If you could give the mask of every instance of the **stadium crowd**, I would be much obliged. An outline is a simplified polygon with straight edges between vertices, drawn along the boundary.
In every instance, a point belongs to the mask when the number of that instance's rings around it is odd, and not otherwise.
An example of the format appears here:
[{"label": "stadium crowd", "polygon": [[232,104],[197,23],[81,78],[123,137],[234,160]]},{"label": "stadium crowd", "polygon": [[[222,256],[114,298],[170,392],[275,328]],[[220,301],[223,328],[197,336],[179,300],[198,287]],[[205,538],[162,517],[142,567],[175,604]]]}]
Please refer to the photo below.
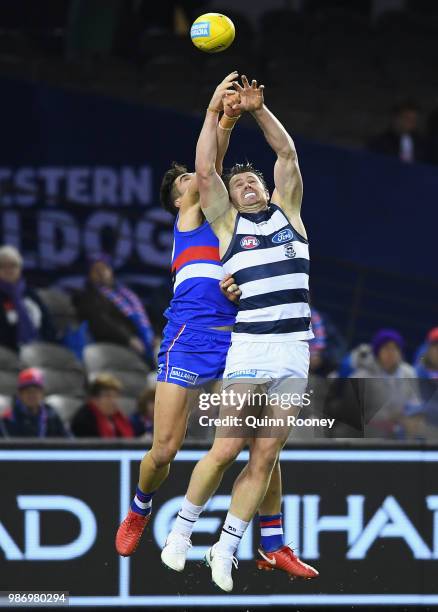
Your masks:
[{"label": "stadium crowd", "polygon": [[[38,11],[32,0],[18,0],[0,5],[0,73],[103,93],[155,106],[169,105],[183,112],[203,112],[203,93],[233,68],[255,75],[269,88],[270,100],[287,126],[296,133],[312,139],[361,148],[366,147],[384,154],[400,156],[406,162],[416,161],[438,163],[438,129],[435,81],[438,24],[436,2],[429,0],[282,0],[247,0],[237,3],[225,0],[170,0],[154,3],[143,0],[119,0],[105,6],[98,0],[47,0],[44,11]],[[188,38],[191,23],[198,16],[208,11],[221,12],[232,18],[237,33],[235,41],[226,54],[202,54],[195,50]],[[385,128],[388,111],[394,109],[389,127]],[[415,99],[400,104],[407,96]]]},{"label": "stadium crowd", "polygon": [[[47,290],[39,292],[27,285],[22,273],[22,257],[14,246],[0,246],[0,419],[0,437],[63,437],[132,438],[152,433],[153,425],[153,409],[156,374],[156,352],[161,338],[155,336],[147,313],[139,298],[129,289],[115,280],[110,260],[106,255],[93,257],[84,288],[69,297],[75,313],[68,326],[60,329]],[[330,435],[334,437],[376,437],[394,439],[425,439],[438,437],[438,327],[427,332],[425,340],[415,353],[412,364],[405,361],[403,336],[394,329],[379,329],[368,343],[350,349],[328,316],[312,307],[312,324],[315,337],[310,343],[310,385],[318,389],[331,389],[328,400],[311,408],[315,412],[337,415],[337,425]],[[365,401],[359,408],[359,427],[355,422],[351,385],[366,383]],[[201,429],[196,436],[206,435]]]}]

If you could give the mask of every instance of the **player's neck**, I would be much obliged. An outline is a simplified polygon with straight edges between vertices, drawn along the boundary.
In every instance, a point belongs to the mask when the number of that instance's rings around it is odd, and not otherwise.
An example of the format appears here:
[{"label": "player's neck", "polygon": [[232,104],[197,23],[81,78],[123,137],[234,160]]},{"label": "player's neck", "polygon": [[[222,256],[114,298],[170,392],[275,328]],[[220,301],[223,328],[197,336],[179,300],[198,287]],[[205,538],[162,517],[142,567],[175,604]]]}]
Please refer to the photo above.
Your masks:
[{"label": "player's neck", "polygon": [[264,211],[268,209],[268,207],[267,203],[261,202],[257,202],[252,204],[243,206],[238,206],[237,209],[239,213],[248,214],[253,214],[258,213]]},{"label": "player's neck", "polygon": [[205,219],[202,213],[200,206],[199,199],[197,199],[197,202],[190,205],[188,201],[183,202],[179,210],[178,223],[178,231],[191,231],[198,228],[204,223]]}]

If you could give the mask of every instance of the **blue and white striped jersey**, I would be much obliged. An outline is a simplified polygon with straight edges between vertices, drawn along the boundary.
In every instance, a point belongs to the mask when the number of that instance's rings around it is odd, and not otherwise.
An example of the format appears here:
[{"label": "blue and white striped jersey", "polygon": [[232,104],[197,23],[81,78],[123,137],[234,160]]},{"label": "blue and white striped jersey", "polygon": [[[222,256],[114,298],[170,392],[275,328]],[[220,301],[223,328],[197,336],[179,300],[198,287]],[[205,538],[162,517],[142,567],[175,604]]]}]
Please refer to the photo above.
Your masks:
[{"label": "blue and white striped jersey", "polygon": [[232,332],[243,339],[267,341],[304,340],[313,338],[310,320],[311,316],[309,304],[309,254],[308,241],[293,228],[283,211],[276,204],[270,204],[267,210],[250,214],[238,213],[230,246],[221,261],[225,272],[231,274],[242,291],[237,318]]}]

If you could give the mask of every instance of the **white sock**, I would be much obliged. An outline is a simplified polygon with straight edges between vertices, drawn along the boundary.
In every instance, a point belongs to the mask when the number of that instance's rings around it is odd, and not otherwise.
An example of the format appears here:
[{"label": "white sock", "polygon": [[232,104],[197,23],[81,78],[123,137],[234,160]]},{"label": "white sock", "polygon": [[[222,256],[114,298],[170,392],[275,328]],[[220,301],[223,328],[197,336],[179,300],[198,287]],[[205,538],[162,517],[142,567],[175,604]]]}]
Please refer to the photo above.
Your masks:
[{"label": "white sock", "polygon": [[193,504],[185,497],[180,510],[173,525],[172,531],[183,535],[188,538],[191,536],[194,526],[202,511],[205,506],[197,506]]},{"label": "white sock", "polygon": [[230,513],[228,513],[224,523],[220,538],[218,543],[216,546],[216,550],[220,550],[221,552],[231,556],[235,553],[249,523],[238,518]]}]

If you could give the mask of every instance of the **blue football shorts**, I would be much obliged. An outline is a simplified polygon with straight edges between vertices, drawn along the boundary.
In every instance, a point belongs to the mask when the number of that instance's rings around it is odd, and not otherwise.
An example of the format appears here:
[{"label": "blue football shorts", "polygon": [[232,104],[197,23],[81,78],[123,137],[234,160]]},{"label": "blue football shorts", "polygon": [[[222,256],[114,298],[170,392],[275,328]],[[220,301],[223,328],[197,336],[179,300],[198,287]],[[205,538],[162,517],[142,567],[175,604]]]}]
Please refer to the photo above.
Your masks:
[{"label": "blue football shorts", "polygon": [[188,388],[198,387],[215,380],[222,379],[227,355],[231,341],[231,331],[222,331],[207,328],[203,330],[195,329],[186,324],[181,325],[169,322],[164,329],[163,338],[158,356],[158,372],[157,381],[171,383]]}]

